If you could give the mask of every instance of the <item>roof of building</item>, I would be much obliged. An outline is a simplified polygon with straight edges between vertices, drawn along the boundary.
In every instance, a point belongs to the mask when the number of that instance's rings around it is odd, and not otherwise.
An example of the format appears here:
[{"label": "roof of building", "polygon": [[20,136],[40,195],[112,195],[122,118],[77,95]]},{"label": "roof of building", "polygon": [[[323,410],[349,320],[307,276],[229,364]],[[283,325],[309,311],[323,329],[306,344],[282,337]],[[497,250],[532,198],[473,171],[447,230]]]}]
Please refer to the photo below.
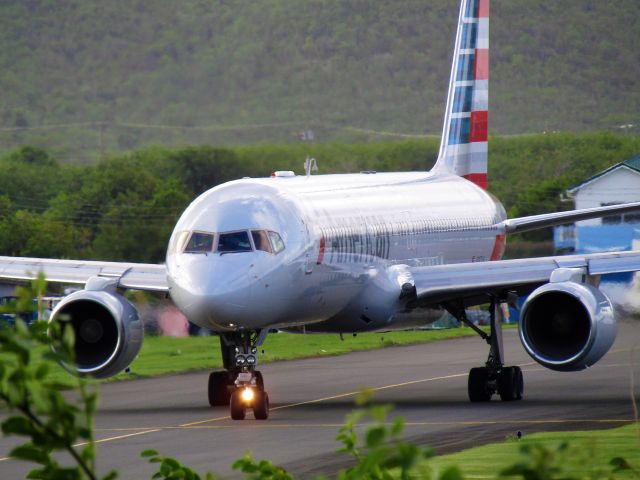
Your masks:
[{"label": "roof of building", "polygon": [[568,189],[567,190],[568,193],[573,194],[587,184],[591,183],[597,179],[619,168],[628,168],[640,174],[640,155],[636,156],[632,158],[616,164],[600,172],[595,175]]},{"label": "roof of building", "polygon": [[640,155],[638,155],[628,160],[623,161],[622,164],[634,169],[639,172],[640,172]]}]

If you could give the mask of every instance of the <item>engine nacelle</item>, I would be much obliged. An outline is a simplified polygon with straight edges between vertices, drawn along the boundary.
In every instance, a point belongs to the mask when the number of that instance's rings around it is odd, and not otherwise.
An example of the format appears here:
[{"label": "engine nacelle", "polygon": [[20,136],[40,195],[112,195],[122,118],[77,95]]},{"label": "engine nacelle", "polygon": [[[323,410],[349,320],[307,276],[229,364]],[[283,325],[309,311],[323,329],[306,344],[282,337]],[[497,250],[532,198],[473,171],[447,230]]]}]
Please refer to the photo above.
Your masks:
[{"label": "engine nacelle", "polygon": [[103,290],[82,290],[73,293],[63,299],[52,312],[51,319],[58,319],[65,329],[70,324],[75,332],[75,365],[65,365],[69,370],[82,375],[88,375],[98,378],[106,378],[117,374],[132,362],[141,348],[143,336],[143,325],[134,306],[125,298],[118,294]]},{"label": "engine nacelle", "polygon": [[519,330],[520,338],[525,349],[535,361],[550,369],[560,371],[578,371],[593,365],[605,355],[614,342],[617,331],[614,309],[609,299],[599,289],[587,284],[566,281],[557,283],[549,283],[538,288],[528,297],[521,311]]}]

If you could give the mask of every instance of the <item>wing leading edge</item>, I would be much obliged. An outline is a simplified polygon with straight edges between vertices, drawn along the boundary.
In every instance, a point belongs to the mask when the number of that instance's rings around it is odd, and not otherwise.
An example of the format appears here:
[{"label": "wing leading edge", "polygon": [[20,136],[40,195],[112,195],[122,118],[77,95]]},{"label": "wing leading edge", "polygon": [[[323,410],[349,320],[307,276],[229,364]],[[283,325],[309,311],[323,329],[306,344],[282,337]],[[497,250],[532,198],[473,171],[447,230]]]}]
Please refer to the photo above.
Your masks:
[{"label": "wing leading edge", "polygon": [[129,289],[163,292],[169,292],[165,265],[117,262],[74,260],[65,260],[0,256],[0,280],[11,282],[17,282],[31,280],[37,277],[40,272],[44,273],[47,281],[52,282],[70,284],[86,284],[89,279],[93,277],[118,278],[118,287]]},{"label": "wing leading edge", "polygon": [[466,263],[426,267],[414,267],[410,269],[416,289],[416,298],[409,307],[424,307],[461,299],[467,306],[487,302],[488,296],[513,291],[520,294],[527,293],[537,287],[550,281],[554,271],[561,268],[579,268],[584,270],[585,275],[592,276],[614,273],[640,271],[640,250],[627,252],[612,252],[596,254],[547,257],[498,261],[494,262]]},{"label": "wing leading edge", "polygon": [[567,211],[550,213],[524,217],[504,220],[500,225],[505,229],[506,233],[517,233],[564,224],[572,223],[577,221],[589,219],[640,211],[640,202],[633,202],[624,204]]}]

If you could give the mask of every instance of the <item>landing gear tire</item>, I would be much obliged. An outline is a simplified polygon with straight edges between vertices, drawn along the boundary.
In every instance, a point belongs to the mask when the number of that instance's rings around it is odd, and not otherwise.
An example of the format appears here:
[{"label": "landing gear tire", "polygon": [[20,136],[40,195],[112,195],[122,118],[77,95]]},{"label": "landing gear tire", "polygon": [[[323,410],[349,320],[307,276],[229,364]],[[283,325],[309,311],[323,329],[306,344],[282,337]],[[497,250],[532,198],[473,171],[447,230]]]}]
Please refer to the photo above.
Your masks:
[{"label": "landing gear tire", "polygon": [[241,396],[241,391],[237,390],[231,395],[230,400],[230,415],[233,420],[244,420],[246,413],[245,405]]},{"label": "landing gear tire", "polygon": [[521,400],[523,395],[523,377],[521,369],[516,366],[514,367],[504,367],[500,372],[498,379],[498,392],[502,401],[510,401]]},{"label": "landing gear tire", "polygon": [[230,382],[229,373],[225,371],[218,371],[210,373],[208,384],[208,398],[210,406],[227,406],[230,402],[230,394],[228,389]]},{"label": "landing gear tire", "polygon": [[468,395],[471,402],[486,402],[490,400],[492,395],[489,385],[489,378],[488,369],[485,367],[477,367],[470,370],[468,378]]},{"label": "landing gear tire", "polygon": [[255,397],[253,403],[253,410],[254,416],[256,420],[266,420],[269,415],[269,398],[267,393],[263,391],[259,390],[255,393]]},{"label": "landing gear tire", "polygon": [[258,390],[264,392],[265,388],[264,387],[264,381],[263,376],[261,372],[256,370],[254,373],[255,376],[256,386]]}]

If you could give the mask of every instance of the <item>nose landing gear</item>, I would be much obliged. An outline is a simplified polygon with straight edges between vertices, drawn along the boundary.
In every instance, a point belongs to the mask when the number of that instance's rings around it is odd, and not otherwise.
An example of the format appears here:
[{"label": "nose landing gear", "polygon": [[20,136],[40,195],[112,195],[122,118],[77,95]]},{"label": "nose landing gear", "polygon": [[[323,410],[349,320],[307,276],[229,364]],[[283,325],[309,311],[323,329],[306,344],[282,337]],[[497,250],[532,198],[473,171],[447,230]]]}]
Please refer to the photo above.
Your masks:
[{"label": "nose landing gear", "polygon": [[208,392],[210,406],[230,405],[230,414],[232,419],[237,420],[245,419],[247,409],[252,408],[255,420],[266,420],[269,415],[269,397],[264,387],[264,380],[261,372],[255,369],[258,363],[258,355],[257,348],[263,343],[268,330],[262,330],[253,332],[239,332],[221,333],[220,337],[224,371],[212,372],[209,377]]}]

